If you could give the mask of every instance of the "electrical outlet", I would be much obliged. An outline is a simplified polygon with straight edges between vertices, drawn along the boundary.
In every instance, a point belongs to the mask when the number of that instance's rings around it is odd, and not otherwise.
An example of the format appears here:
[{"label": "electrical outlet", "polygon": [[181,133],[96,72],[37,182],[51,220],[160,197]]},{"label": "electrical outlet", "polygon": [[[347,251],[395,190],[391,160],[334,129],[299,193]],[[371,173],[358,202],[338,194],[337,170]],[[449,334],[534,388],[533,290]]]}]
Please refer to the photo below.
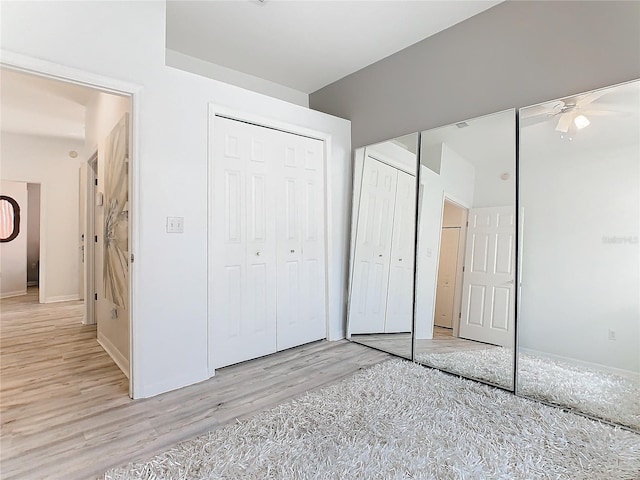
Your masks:
[{"label": "electrical outlet", "polygon": [[609,329],[608,332],[608,339],[611,340],[616,340],[616,332],[613,330]]},{"label": "electrical outlet", "polygon": [[167,233],[184,233],[184,217],[167,217],[167,221],[166,228]]}]

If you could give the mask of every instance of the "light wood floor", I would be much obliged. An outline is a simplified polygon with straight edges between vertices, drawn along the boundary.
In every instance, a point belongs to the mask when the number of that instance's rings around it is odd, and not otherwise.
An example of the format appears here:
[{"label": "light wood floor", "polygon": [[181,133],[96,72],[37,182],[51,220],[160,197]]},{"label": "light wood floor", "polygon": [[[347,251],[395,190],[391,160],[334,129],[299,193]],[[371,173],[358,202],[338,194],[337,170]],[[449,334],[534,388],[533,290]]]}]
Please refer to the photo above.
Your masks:
[{"label": "light wood floor", "polygon": [[[416,339],[416,355],[420,354],[441,353],[449,353],[463,351],[481,350],[494,347],[492,345],[456,337],[453,337],[451,329],[434,326],[434,332],[433,339]],[[351,339],[355,342],[372,347],[406,358],[411,358],[411,333],[395,333],[393,334],[380,334],[352,335]]]},{"label": "light wood floor", "polygon": [[360,369],[388,359],[388,355],[347,341],[317,342],[259,359],[218,370],[214,378],[189,387],[148,399],[134,401],[128,398],[128,381],[97,343],[95,328],[81,325],[82,303],[74,302],[40,305],[34,288],[28,295],[1,301],[0,350],[0,403],[1,429],[0,476],[3,480],[20,479],[75,479],[94,478],[108,468],[153,455],[181,441],[281,403],[306,391],[339,381]]}]

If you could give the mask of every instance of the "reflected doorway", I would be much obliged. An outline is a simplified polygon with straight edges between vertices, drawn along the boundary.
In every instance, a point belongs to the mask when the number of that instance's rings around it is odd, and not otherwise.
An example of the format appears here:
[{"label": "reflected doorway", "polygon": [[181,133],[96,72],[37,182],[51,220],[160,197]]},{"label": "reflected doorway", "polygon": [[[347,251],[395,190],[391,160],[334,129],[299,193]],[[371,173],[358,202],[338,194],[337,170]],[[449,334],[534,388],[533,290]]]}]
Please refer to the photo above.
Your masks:
[{"label": "reflected doorway", "polygon": [[[459,321],[461,314],[461,300],[464,265],[464,252],[466,233],[467,209],[445,198],[443,209],[439,260],[436,293],[436,299],[434,317],[434,334],[437,327],[449,330],[449,334],[454,337],[459,337]],[[446,333],[440,330],[441,334]]]}]

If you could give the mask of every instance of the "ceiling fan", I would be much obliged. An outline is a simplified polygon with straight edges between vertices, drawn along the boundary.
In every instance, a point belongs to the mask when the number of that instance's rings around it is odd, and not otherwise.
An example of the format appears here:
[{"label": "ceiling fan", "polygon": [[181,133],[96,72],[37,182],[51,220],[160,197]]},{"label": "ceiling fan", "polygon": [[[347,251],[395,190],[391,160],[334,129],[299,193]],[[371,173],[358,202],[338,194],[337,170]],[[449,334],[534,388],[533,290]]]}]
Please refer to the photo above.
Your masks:
[{"label": "ceiling fan", "polygon": [[606,116],[624,113],[610,105],[603,104],[597,101],[609,92],[606,90],[601,90],[582,95],[574,96],[538,105],[521,110],[521,125],[525,127],[548,121],[557,116],[557,121],[555,129],[558,133],[571,135],[582,129],[587,127],[591,122],[588,117],[599,116]]}]

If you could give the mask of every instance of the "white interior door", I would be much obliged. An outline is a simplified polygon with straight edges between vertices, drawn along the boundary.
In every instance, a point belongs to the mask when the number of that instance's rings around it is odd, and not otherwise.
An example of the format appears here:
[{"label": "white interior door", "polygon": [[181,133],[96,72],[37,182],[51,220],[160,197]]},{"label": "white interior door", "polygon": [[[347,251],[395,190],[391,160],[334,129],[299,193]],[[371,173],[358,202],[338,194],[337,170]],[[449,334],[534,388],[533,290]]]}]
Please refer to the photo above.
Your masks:
[{"label": "white interior door", "polygon": [[364,162],[359,213],[356,228],[356,241],[353,266],[354,270],[350,300],[349,325],[351,334],[376,333],[383,333],[385,329],[387,295],[391,254],[391,249],[398,170],[366,155]]},{"label": "white interior door", "polygon": [[276,131],[280,169],[276,191],[277,231],[277,349],[281,350],[313,341],[326,338],[324,219],[324,190],[323,186],[324,170],[324,145],[322,141]]},{"label": "white interior door", "polygon": [[434,324],[441,327],[453,328],[453,323],[454,303],[456,287],[456,279],[458,271],[458,256],[460,227],[454,227],[452,228],[442,228],[438,269]]},{"label": "white interior door", "polygon": [[390,260],[390,265],[385,328],[385,333],[411,332],[412,328],[413,299],[414,285],[415,215],[416,177],[398,170],[395,206],[393,218],[393,229]]},{"label": "white interior door", "polygon": [[213,296],[210,309],[214,369],[271,353],[276,352],[276,237],[274,216],[276,211],[274,191],[276,170],[272,166],[277,160],[277,151],[270,136],[270,130],[241,122],[215,117],[213,147],[215,178],[212,213],[213,251],[209,253],[213,276]]},{"label": "white interior door", "polygon": [[470,209],[469,212],[465,260],[465,269],[463,285],[463,297],[460,327],[460,337],[507,347],[514,346],[514,292],[515,218],[514,207],[493,207]]}]

